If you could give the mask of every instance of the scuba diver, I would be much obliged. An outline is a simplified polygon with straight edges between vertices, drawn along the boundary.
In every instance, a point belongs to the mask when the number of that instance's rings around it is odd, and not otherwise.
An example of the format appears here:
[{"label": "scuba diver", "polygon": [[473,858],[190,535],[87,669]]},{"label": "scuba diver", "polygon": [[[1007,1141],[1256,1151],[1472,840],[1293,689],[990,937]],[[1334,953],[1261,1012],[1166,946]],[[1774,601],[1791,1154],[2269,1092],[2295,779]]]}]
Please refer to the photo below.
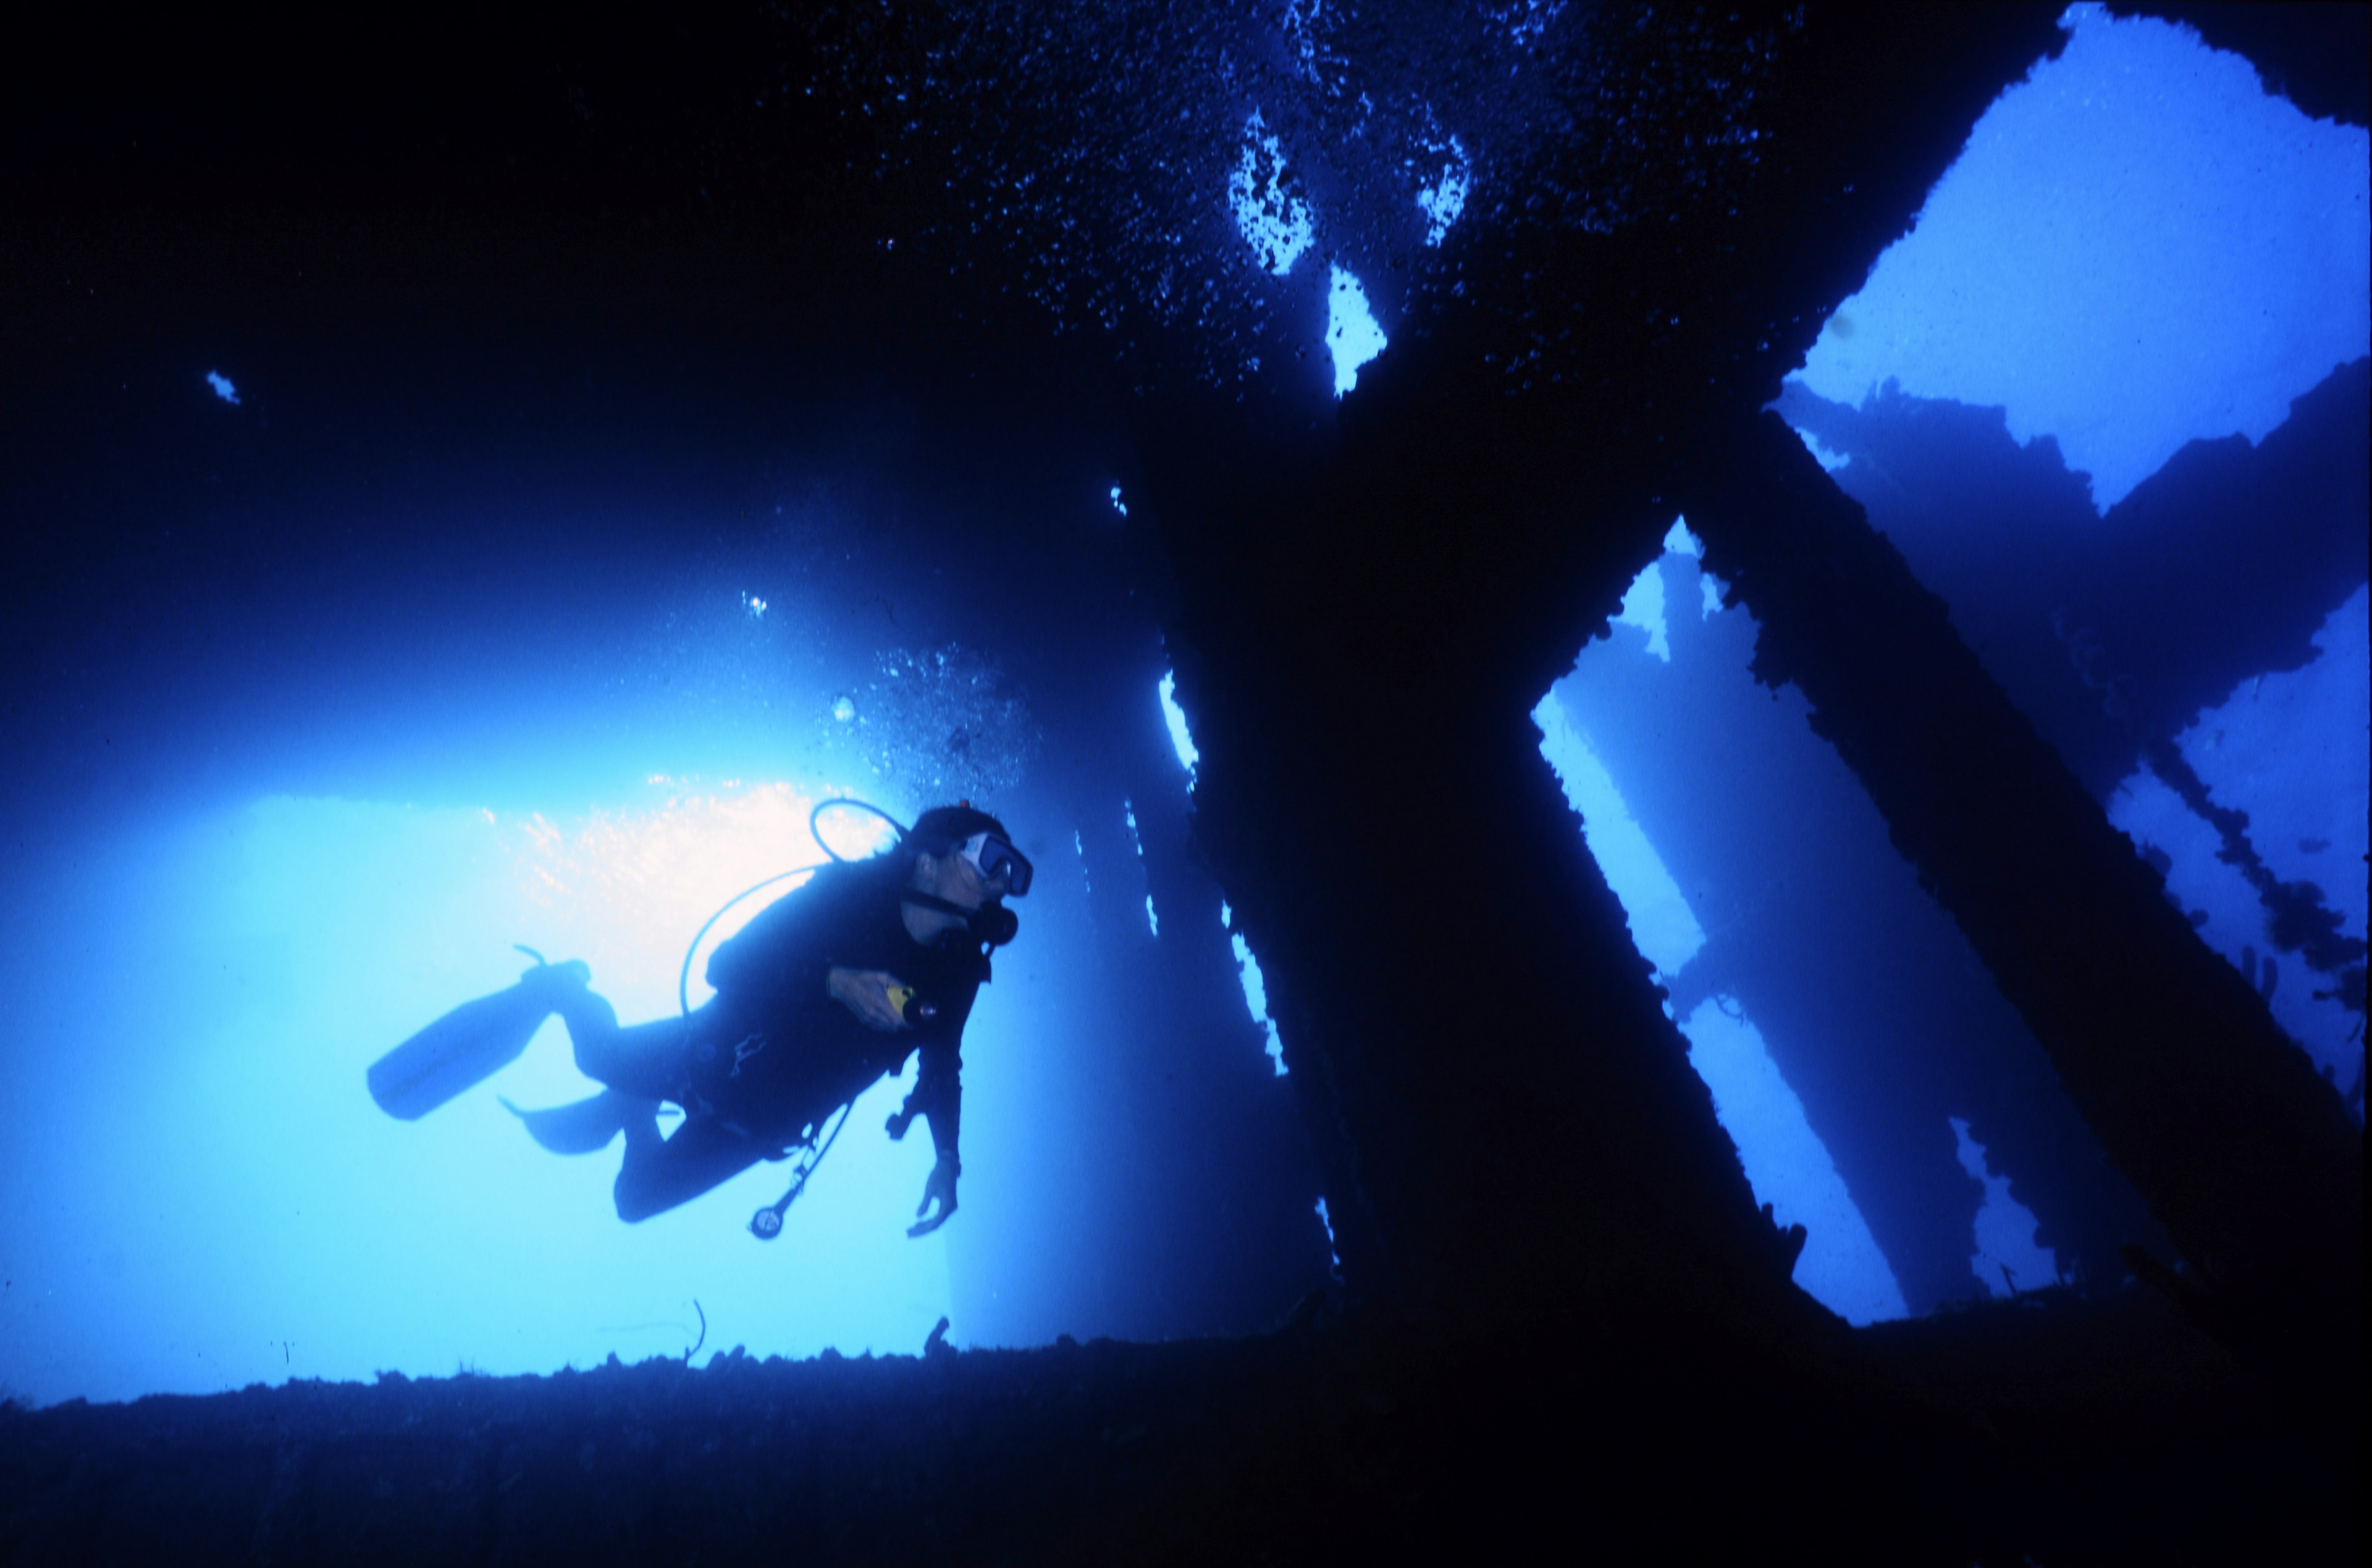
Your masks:
[{"label": "scuba diver", "polygon": [[[536,963],[511,990],[462,1005],[372,1064],[371,1094],[390,1114],[412,1121],[506,1065],[553,1012],[564,1020],[579,1071],[607,1086],[588,1099],[546,1110],[514,1111],[541,1145],[561,1154],[595,1153],[624,1133],[626,1156],[613,1192],[620,1218],[636,1223],[703,1193],[760,1161],[802,1155],[790,1192],[750,1222],[754,1234],[770,1238],[859,1095],[920,1051],[916,1083],[886,1131],[901,1140],[915,1115],[925,1118],[937,1156],[909,1236],[929,1235],[956,1212],[961,1098],[959,1042],[979,986],[991,979],[990,950],[1011,940],[1019,923],[1002,900],[1027,893],[1033,871],[998,819],[964,803],[926,810],[888,850],[866,860],[827,863],[713,951],[704,972],[716,995],[678,1017],[622,1028],[582,962]],[[681,1107],[684,1120],[664,1137],[657,1119],[661,1101]]]}]

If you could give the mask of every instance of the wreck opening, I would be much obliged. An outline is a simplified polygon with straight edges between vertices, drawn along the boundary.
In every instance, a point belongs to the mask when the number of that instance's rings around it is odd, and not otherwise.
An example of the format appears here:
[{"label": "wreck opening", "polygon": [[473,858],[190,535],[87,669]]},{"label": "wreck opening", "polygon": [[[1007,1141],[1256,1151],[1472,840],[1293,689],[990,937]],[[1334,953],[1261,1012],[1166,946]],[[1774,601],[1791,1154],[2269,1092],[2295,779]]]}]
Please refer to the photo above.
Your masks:
[{"label": "wreck opening", "polygon": [[[2366,807],[2362,382],[2368,337],[2360,222],[2325,244],[2331,215],[2365,210],[2363,131],[2310,119],[2263,88],[2251,66],[2169,23],[2076,6],[2060,19],[2070,41],[1989,107],[1913,226],[1833,314],[1774,407],[1950,610],[1955,624],[2159,871],[2188,918],[2275,1006],[2284,1029],[2362,1118],[2364,880],[2348,874],[2328,896],[2308,872],[2360,864]],[[1798,1281],[1856,1323],[2066,1281],[2109,1292],[2129,1277],[2121,1249],[2167,1244],[2065,1098],[2032,1036],[1885,839],[1886,825],[1831,752],[1818,784],[1805,770],[1819,744],[1793,687],[1753,703],[1751,615],[1727,607],[1696,538],[1678,523],[1612,622],[1535,714],[1554,762],[1758,1191],[1785,1224],[1816,1215]],[[1855,935],[1854,908],[1885,882],[1902,902]],[[2315,977],[2282,999],[2275,949]],[[1889,1146],[1874,1123],[1915,1122]],[[1773,1016],[1785,1071],[1764,1051]],[[1885,994],[1920,1002],[1889,1017]]]},{"label": "wreck opening", "polygon": [[2272,1007],[2284,1031],[2363,1119],[2366,920],[2367,561],[2364,447],[2372,315],[2366,294],[2367,151],[2363,128],[2312,116],[2266,87],[2253,65],[2171,21],[2077,5],[2061,19],[2069,44],[1988,109],[1918,220],[1835,313],[1774,406],[1935,593],[1977,656],[2169,882],[2168,896]]},{"label": "wreck opening", "polygon": [[[2107,1293],[2127,1278],[2117,1249],[2152,1233],[2145,1206],[2114,1172],[2057,1085],[2051,1064],[1958,930],[1924,892],[1851,772],[1810,729],[1800,691],[1759,688],[1751,673],[1755,624],[1701,565],[1702,544],[1680,522],[1631,590],[1606,642],[1592,644],[1537,710],[1547,754],[1580,812],[1592,852],[1617,894],[1760,1199],[1808,1234],[1797,1282],[1857,1324],[2079,1280]],[[1971,1162],[1971,1122],[2004,1173]]]}]

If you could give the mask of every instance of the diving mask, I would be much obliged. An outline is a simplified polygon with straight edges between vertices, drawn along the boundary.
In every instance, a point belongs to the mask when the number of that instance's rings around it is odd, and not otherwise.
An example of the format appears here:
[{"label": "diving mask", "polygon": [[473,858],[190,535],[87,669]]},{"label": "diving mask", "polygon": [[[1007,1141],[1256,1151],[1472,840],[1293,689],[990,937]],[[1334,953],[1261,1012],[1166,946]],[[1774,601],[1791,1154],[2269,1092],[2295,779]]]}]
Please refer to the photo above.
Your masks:
[{"label": "diving mask", "polygon": [[1002,871],[1007,876],[1007,891],[1011,897],[1026,896],[1034,876],[1031,863],[1009,842],[994,834],[984,831],[971,835],[958,850],[985,882],[992,880]]}]

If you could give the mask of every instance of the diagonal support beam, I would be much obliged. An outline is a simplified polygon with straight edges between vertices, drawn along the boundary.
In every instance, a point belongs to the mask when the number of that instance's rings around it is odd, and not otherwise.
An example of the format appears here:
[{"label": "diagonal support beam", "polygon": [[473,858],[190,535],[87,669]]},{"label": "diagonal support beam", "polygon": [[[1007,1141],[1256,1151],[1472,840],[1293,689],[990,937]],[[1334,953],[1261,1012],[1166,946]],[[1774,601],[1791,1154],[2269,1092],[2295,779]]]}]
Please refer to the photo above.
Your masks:
[{"label": "diagonal support beam", "polygon": [[2317,1399],[2360,1385],[2364,1285],[2363,1141],[2336,1095],[2283,1035],[2251,986],[2200,942],[2150,869],[1958,637],[1946,610],[1773,412],[1751,419],[1691,481],[1682,504],[1706,544],[1706,562],[1762,624],[1754,669],[1765,683],[1796,682],[1813,705],[1812,724],[1853,768],[1889,822],[1893,839],[2022,1013],[2110,1157],[2150,1202],[2192,1272],[2178,1292],[2215,1334],[2279,1382]]}]

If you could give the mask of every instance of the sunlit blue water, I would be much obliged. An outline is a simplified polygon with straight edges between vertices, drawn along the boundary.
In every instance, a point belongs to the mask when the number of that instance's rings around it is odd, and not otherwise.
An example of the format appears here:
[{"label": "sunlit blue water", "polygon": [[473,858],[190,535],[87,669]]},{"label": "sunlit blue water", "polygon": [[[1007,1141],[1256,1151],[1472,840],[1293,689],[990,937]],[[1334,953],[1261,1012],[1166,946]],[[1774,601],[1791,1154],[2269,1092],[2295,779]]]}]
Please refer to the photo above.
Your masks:
[{"label": "sunlit blue water", "polygon": [[[762,1165],[708,1197],[630,1228],[610,1209],[619,1151],[562,1159],[533,1145],[495,1097],[532,1107],[572,1101],[599,1087],[577,1074],[557,1020],[494,1080],[410,1124],[385,1117],[362,1091],[363,1067],[405,1035],[466,997],[502,989],[528,964],[512,941],[590,962],[596,985],[629,1021],[673,1015],[682,944],[710,910],[765,871],[820,858],[806,833],[807,796],[782,784],[707,791],[656,783],[607,810],[567,817],[285,797],[144,835],[110,854],[44,956],[87,963],[93,939],[125,957],[122,983],[70,1000],[45,986],[55,1050],[33,1095],[58,1109],[15,1145],[24,1202],[11,1214],[10,1381],[38,1398],[216,1388],[285,1376],[364,1377],[378,1370],[518,1372],[691,1350],[705,1311],[711,1349],[744,1342],[759,1353],[915,1351],[949,1302],[945,1237],[908,1240],[902,1229],[932,1161],[926,1139],[892,1145],[878,1132],[901,1089],[876,1087],[772,1245],[742,1230],[750,1212],[781,1194],[781,1167]],[[993,1056],[1006,1039],[993,989],[972,1028],[974,1052]],[[761,897],[729,913],[712,938],[726,936],[766,901]],[[994,1117],[970,1130],[988,1160],[998,1141]]]},{"label": "sunlit blue water", "polygon": [[1833,315],[1799,376],[1821,397],[1853,404],[1890,378],[1911,395],[2006,408],[2017,439],[2054,438],[2070,469],[2089,475],[2095,505],[2105,511],[2191,440],[2238,433],[2258,440],[2288,416],[2289,401],[2372,346],[2366,131],[2308,118],[2263,88],[2249,61],[2205,48],[2188,28],[2149,17],[2115,18],[2101,6],[2077,4],[2066,12],[2067,47],[2003,95],[1972,130],[1965,152],[1931,193],[1913,232],[1884,254],[1864,287]]},{"label": "sunlit blue water", "polygon": [[[748,1234],[750,1213],[782,1195],[788,1167],[763,1163],[685,1205],[630,1227],[611,1209],[621,1148],[565,1158],[539,1149],[500,1102],[545,1108],[592,1094],[554,1018],[514,1063],[413,1123],[383,1116],[363,1089],[367,1064],[458,1002],[506,988],[530,962],[512,944],[585,962],[625,1023],[675,1016],[687,942],[716,908],[762,877],[821,862],[809,808],[845,783],[621,774],[591,762],[610,798],[494,779],[501,807],[278,796],[195,814],[160,814],[99,835],[36,902],[8,912],[8,976],[18,1005],[8,1084],[23,1102],[50,1108],[5,1144],[6,1389],[35,1401],[203,1391],[282,1378],[526,1372],[745,1345],[753,1354],[916,1353],[943,1314],[958,1346],[1097,1332],[1113,1308],[1093,1294],[1099,1255],[1068,1228],[1142,1199],[1137,1187],[1093,1179],[1100,1075],[1076,1053],[1109,1051],[1109,1017],[1068,979],[1083,954],[1087,858],[1044,853],[1023,816],[1013,819],[1041,865],[1018,944],[1003,953],[967,1029],[962,1207],[947,1228],[917,1240],[904,1235],[933,1161],[929,1139],[882,1136],[913,1072],[871,1089],[773,1242]],[[796,880],[742,900],[707,934],[689,972],[688,1002],[705,1001],[704,958]],[[875,848],[880,830],[860,814],[831,812],[820,829],[843,854]],[[1265,1030],[1273,1074],[1284,1066],[1251,965],[1244,1005]],[[1143,854],[1134,803],[1115,802],[1133,861]],[[873,797],[909,819],[915,804],[878,791]],[[510,803],[542,792],[548,809]]]}]

